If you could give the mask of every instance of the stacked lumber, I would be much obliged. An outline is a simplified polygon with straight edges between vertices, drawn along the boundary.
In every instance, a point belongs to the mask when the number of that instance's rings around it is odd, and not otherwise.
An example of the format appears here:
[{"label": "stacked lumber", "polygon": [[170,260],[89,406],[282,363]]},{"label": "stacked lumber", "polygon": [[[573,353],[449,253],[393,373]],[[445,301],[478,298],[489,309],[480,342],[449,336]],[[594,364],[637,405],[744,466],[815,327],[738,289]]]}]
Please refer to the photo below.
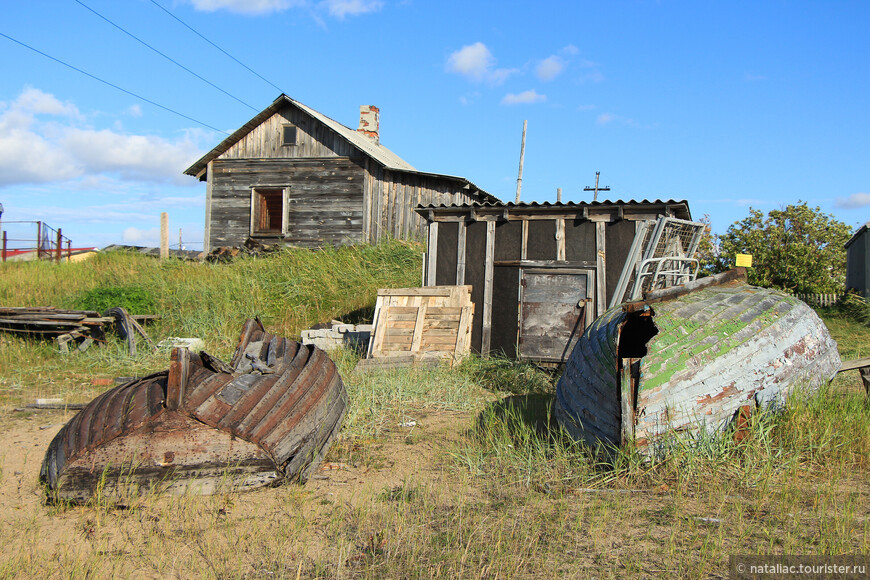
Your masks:
[{"label": "stacked lumber", "polygon": [[135,354],[135,332],[143,337],[149,344],[153,345],[139,323],[157,318],[151,315],[132,316],[122,308],[114,308],[106,311],[103,315],[95,311],[64,310],[51,307],[0,307],[0,332],[56,339],[61,352],[67,352],[71,343],[83,351],[95,342],[101,345],[105,343],[105,327],[110,326],[115,328],[123,338],[127,340],[131,354]]}]

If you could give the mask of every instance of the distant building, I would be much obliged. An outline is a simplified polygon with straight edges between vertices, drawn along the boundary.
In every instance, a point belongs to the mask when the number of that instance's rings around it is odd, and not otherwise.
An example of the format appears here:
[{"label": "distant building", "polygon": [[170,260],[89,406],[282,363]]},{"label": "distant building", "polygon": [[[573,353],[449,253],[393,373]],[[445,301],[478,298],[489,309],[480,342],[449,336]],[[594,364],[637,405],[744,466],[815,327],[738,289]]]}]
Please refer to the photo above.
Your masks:
[{"label": "distant building", "polygon": [[861,296],[870,297],[870,235],[868,231],[869,221],[859,228],[845,245],[847,252],[846,288],[856,290]]},{"label": "distant building", "polygon": [[361,106],[359,129],[353,130],[282,94],[275,101],[184,172],[206,182],[205,252],[216,246],[239,246],[249,237],[269,243],[279,242],[306,247],[372,242],[388,236],[402,239],[425,235],[427,221],[413,211],[415,206],[499,201],[464,178],[418,171],[379,142],[379,109],[373,106]]}]

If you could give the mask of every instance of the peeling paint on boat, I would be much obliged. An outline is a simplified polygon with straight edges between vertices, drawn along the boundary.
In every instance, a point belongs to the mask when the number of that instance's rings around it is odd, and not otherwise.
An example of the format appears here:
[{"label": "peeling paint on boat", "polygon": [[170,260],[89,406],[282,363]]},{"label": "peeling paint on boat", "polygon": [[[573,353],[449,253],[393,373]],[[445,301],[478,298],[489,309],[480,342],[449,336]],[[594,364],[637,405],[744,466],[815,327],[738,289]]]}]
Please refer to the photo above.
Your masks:
[{"label": "peeling paint on boat", "polygon": [[[731,422],[742,406],[760,407],[785,398],[797,385],[813,389],[830,380],[841,366],[836,344],[818,315],[802,301],[778,291],[750,286],[730,275],[718,281],[708,279],[702,284],[693,283],[658,300],[619,306],[607,311],[587,329],[572,353],[557,387],[556,415],[568,431],[578,439],[615,445],[623,444],[628,431],[638,445],[645,445],[672,431],[721,430]],[[623,364],[620,344],[631,339],[636,319],[649,315],[657,333],[647,339],[639,367],[631,417],[622,417],[620,371]],[[625,430],[623,420],[632,422]]]}]

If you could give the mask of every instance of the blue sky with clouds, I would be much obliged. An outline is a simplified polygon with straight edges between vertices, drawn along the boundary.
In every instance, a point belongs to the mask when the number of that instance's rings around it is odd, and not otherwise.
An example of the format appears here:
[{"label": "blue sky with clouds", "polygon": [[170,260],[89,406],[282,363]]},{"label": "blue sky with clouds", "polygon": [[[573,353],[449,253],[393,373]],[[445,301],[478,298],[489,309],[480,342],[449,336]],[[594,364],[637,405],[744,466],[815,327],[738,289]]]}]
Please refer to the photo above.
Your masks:
[{"label": "blue sky with clouds", "polygon": [[[853,226],[870,219],[870,3],[842,1],[619,2],[360,0],[42,0],[24,2],[5,1],[0,33],[157,104],[148,103],[75,71],[1,36],[4,74],[0,75],[0,198],[7,220],[42,220],[63,230],[77,246],[122,243],[156,245],[161,211],[168,212],[173,240],[180,228],[187,247],[202,248],[205,186],[181,171],[277,98],[280,91],[355,129],[360,104],[380,107],[381,142],[420,170],[464,176],[507,202],[514,199],[523,119],[528,121],[522,200],[553,201],[560,187],[565,201],[588,200],[597,170],[612,199],[687,199],[696,218],[708,213],[717,232],[748,215],[749,206],[765,211],[803,200]],[[255,72],[250,72],[171,17],[184,22]]]}]

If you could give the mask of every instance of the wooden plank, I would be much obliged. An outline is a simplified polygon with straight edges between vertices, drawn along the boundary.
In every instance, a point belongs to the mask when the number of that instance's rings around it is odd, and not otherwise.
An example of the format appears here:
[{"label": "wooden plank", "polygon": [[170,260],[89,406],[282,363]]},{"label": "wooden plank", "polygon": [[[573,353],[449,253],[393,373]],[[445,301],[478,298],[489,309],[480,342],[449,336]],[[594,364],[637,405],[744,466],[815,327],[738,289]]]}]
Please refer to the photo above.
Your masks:
[{"label": "wooden plank", "polygon": [[421,343],[421,338],[423,334],[424,320],[425,322],[428,300],[422,300],[421,297],[416,297],[420,304],[418,311],[414,330],[413,331],[413,339],[411,345],[411,351],[415,353],[419,352]]},{"label": "wooden plank", "polygon": [[494,270],[495,221],[488,221],[486,233],[484,288],[482,322],[482,339],[481,354],[485,357],[489,355],[491,342],[492,322],[492,302]]},{"label": "wooden plank", "polygon": [[566,251],[565,228],[565,219],[556,219],[556,232],[557,252],[556,261],[566,261]]},{"label": "wooden plank", "polygon": [[461,286],[465,284],[466,258],[467,222],[460,222],[458,226],[457,260],[456,283]]},{"label": "wooden plank", "polygon": [[605,236],[606,222],[600,221],[596,223],[596,274],[595,278],[596,292],[596,311],[598,316],[602,315],[605,311],[606,305],[606,264],[605,259],[606,255]]},{"label": "wooden plank", "polygon": [[619,387],[621,411],[621,443],[623,446],[634,440],[634,408],[632,392],[631,361],[635,359],[623,359],[621,368],[619,374]]},{"label": "wooden plank", "polygon": [[522,220],[522,231],[521,252],[521,257],[520,255],[521,262],[527,260],[528,250],[528,243],[529,225],[528,220]]},{"label": "wooden plank", "polygon": [[426,286],[434,286],[436,282],[437,264],[438,222],[433,222],[429,224],[429,235],[427,249],[427,262],[428,268],[426,280]]},{"label": "wooden plank", "polygon": [[858,369],[866,367],[870,367],[870,358],[863,358],[850,361],[843,362],[838,372],[843,372],[845,371]]},{"label": "wooden plank", "polygon": [[378,289],[378,296],[434,296],[447,297],[451,296],[453,292],[449,286],[429,286],[421,288]]},{"label": "wooden plank", "polygon": [[555,268],[568,269],[585,269],[596,268],[597,264],[593,261],[567,261],[561,262],[553,260],[499,260],[494,262],[495,267],[543,268],[551,269]]}]

